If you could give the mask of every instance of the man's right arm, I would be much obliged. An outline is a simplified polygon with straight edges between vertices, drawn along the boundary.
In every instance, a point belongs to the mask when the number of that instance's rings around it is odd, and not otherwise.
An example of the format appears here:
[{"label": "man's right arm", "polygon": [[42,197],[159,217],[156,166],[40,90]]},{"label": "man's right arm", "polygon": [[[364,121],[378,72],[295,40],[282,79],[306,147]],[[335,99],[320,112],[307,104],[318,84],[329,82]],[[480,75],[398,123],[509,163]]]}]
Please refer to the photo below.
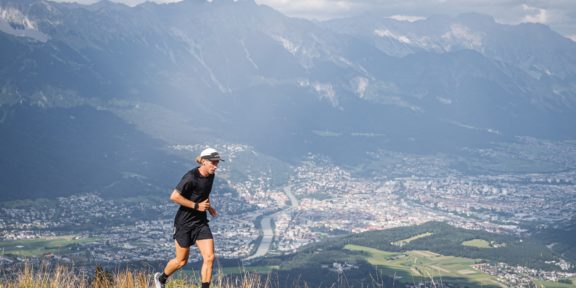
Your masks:
[{"label": "man's right arm", "polygon": [[[188,199],[181,195],[180,191],[176,189],[174,189],[170,197],[170,200],[177,204],[193,209],[195,209],[195,207],[196,203]],[[209,200],[208,199],[196,204],[198,205],[196,210],[201,211],[206,211],[210,206]]]}]

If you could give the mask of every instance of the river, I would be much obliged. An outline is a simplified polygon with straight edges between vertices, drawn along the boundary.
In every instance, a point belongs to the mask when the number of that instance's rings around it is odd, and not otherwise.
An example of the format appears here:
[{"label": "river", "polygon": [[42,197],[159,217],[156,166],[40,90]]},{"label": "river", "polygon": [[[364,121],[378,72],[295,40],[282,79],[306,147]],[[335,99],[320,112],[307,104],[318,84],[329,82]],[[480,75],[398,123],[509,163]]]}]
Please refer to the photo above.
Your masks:
[{"label": "river", "polygon": [[283,213],[290,212],[290,210],[297,208],[299,205],[298,199],[292,194],[290,186],[284,187],[284,192],[289,198],[291,203],[290,206],[273,214],[266,216],[261,219],[260,225],[263,236],[255,253],[248,257],[242,260],[249,260],[264,256],[267,254],[274,239],[274,231],[272,225],[272,219],[274,219],[279,215]]}]

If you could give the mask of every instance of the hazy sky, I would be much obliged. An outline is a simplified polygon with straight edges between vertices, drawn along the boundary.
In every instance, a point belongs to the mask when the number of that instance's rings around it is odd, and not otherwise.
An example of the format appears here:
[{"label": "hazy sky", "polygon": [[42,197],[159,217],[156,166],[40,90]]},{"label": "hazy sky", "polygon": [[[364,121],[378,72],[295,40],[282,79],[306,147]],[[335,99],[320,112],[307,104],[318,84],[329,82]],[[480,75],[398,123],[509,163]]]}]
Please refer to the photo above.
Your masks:
[{"label": "hazy sky", "polygon": [[[576,0],[571,0],[255,0],[257,3],[267,5],[290,16],[321,20],[360,14],[367,11],[377,11],[386,16],[400,15],[425,17],[434,14],[444,14],[453,15],[465,12],[477,12],[493,16],[499,23],[510,24],[516,24],[524,22],[534,22],[548,25],[554,30],[576,41]],[[133,6],[146,1],[147,0],[111,0]],[[69,2],[90,3],[98,2],[95,0],[56,0]],[[176,2],[181,0],[149,0],[160,3]]]}]

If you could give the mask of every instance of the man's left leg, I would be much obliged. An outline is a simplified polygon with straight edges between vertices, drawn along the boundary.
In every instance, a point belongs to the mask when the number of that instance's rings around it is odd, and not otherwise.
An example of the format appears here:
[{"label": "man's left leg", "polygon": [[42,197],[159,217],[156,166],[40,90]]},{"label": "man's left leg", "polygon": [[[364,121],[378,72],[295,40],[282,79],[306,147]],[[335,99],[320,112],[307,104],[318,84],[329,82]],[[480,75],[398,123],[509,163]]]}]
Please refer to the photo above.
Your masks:
[{"label": "man's left leg", "polygon": [[196,240],[196,244],[200,252],[203,259],[203,262],[201,270],[201,274],[202,288],[206,288],[210,286],[210,284],[212,277],[213,265],[215,256],[214,253],[214,239],[204,239],[202,240]]}]

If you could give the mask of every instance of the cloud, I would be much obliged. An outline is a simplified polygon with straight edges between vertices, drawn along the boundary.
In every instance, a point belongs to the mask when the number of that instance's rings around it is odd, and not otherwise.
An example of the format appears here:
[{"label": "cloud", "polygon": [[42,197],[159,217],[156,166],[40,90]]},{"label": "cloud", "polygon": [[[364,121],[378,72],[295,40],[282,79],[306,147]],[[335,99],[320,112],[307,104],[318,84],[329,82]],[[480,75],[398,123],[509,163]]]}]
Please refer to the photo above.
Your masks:
[{"label": "cloud", "polygon": [[522,22],[531,23],[539,23],[546,24],[548,19],[548,15],[547,10],[533,7],[524,4],[523,3],[522,8],[529,13],[529,14],[525,16],[522,20]]},{"label": "cloud", "polygon": [[[420,18],[412,18],[417,17],[426,18],[434,14],[456,15],[461,13],[474,12],[493,16],[498,22],[503,24],[536,23],[546,24],[559,33],[572,38],[576,35],[576,6],[572,0],[438,0],[253,0],[259,4],[269,6],[289,16],[320,20],[360,15],[367,12],[373,12],[378,13],[384,17],[396,17],[395,19],[405,21],[412,21]],[[110,0],[132,6],[145,2],[146,0]],[[91,4],[99,0],[50,0],[61,2],[76,2],[84,4]],[[161,3],[178,2],[182,0],[147,0],[152,2]],[[209,0],[213,1],[232,1],[230,0]],[[190,1],[203,1],[201,0],[186,0]]]},{"label": "cloud", "polygon": [[272,7],[290,16],[297,17],[320,20],[328,19],[336,17],[341,17],[349,15],[354,11],[360,10],[360,5],[354,1],[322,0],[256,0],[257,3]]},{"label": "cloud", "polygon": [[[130,6],[135,6],[142,3],[147,2],[153,2],[162,4],[163,3],[170,3],[179,2],[183,0],[109,0],[112,2],[121,3]],[[101,0],[50,0],[48,1],[59,2],[73,2],[83,4],[93,4],[100,1]]]},{"label": "cloud", "polygon": [[497,22],[505,24],[534,23],[546,24],[556,31],[567,36],[576,34],[576,7],[573,0],[465,0],[385,0],[254,0],[260,4],[267,5],[289,16],[320,20],[359,15],[369,11],[378,13],[385,17],[396,17],[400,20],[406,20],[410,18],[403,18],[397,15],[409,15],[413,17],[421,17],[425,18],[436,14],[453,15],[472,12],[493,16]]}]

